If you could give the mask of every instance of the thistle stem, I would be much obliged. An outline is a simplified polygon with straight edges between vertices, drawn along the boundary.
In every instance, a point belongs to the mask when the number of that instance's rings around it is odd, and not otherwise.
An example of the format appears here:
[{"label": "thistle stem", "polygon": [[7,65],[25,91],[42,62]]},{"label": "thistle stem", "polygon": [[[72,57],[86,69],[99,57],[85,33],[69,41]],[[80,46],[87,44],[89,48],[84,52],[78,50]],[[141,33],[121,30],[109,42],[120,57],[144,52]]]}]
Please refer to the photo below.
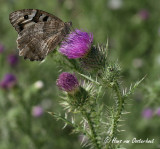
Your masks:
[{"label": "thistle stem", "polygon": [[88,123],[91,133],[92,138],[90,138],[94,141],[93,142],[95,145],[97,149],[101,149],[99,142],[98,144],[97,136],[94,126],[94,121],[93,123],[91,116],[90,118],[90,113],[87,113],[83,108],[82,113],[82,114],[86,119]]},{"label": "thistle stem", "polygon": [[110,148],[108,147],[111,146],[112,140],[115,136],[115,134],[117,130],[117,126],[122,113],[124,101],[123,95],[122,95],[120,87],[118,82],[116,81],[115,80],[113,88],[116,94],[117,98],[116,113],[114,117],[113,123],[113,127],[110,135],[110,141],[106,147],[106,149]]},{"label": "thistle stem", "polygon": [[116,118],[115,121],[117,123],[121,115],[123,108],[124,99],[120,89],[120,87],[117,81],[116,80],[114,87],[115,93],[116,91],[118,101],[117,102],[118,104],[117,109],[117,113],[115,117]]}]

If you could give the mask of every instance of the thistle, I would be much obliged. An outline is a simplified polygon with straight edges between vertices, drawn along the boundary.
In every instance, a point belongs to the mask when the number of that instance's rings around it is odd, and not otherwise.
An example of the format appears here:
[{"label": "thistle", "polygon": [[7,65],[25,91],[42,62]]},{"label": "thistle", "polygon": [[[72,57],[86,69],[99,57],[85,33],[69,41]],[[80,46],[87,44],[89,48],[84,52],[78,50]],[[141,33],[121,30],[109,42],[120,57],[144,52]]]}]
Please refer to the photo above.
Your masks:
[{"label": "thistle", "polygon": [[106,54],[105,52],[104,54],[103,47],[102,49],[99,45],[97,46],[92,45],[93,41],[93,34],[91,33],[84,32],[80,30],[77,29],[74,31],[66,37],[64,41],[63,41],[59,50],[63,55],[67,56],[67,57],[71,63],[72,61],[69,59],[78,59],[82,68],[85,69],[90,70],[97,69],[101,69],[105,66],[106,60],[105,62]]},{"label": "thistle", "polygon": [[147,119],[150,119],[153,115],[153,110],[151,108],[147,108],[142,111],[142,116]]},{"label": "thistle", "polygon": [[16,66],[18,63],[18,55],[14,54],[10,54],[7,59],[7,60],[11,67],[12,66]]},{"label": "thistle", "polygon": [[76,76],[67,72],[64,72],[60,74],[58,79],[57,80],[57,85],[60,89],[65,91],[69,93],[72,93],[77,91],[79,87],[79,84],[77,78],[75,77]]},{"label": "thistle", "polygon": [[[136,85],[131,86],[129,90],[125,90],[123,91],[119,80],[120,78],[121,70],[117,62],[113,62],[108,59],[108,43],[106,46],[92,45],[93,39],[92,33],[83,32],[77,29],[67,36],[62,43],[59,51],[68,58],[70,64],[68,68],[75,72],[77,74],[73,74],[66,72],[60,74],[57,80],[57,85],[63,93],[61,104],[64,108],[65,112],[65,118],[60,114],[49,112],[52,115],[58,119],[64,121],[65,126],[70,125],[74,128],[73,131],[75,133],[79,133],[83,135],[87,138],[87,142],[85,142],[84,146],[91,146],[91,148],[100,149],[116,149],[121,144],[112,144],[112,139],[118,135],[119,129],[119,124],[123,114],[128,112],[125,112],[125,106],[126,100],[133,91],[143,79],[135,84]],[[113,90],[115,105],[109,105],[108,104],[106,108],[100,101],[108,88],[109,89]],[[76,75],[81,76],[81,81],[78,81]],[[65,67],[66,63],[62,64],[63,60],[61,60],[61,65]],[[86,70],[81,72],[81,69]],[[108,139],[111,141],[104,141]],[[107,112],[107,118],[105,117]],[[80,118],[76,117],[80,116]]]},{"label": "thistle", "polygon": [[40,106],[34,106],[32,109],[32,113],[33,117],[38,117],[42,116],[43,112],[43,108]]},{"label": "thistle", "polygon": [[6,74],[2,80],[0,82],[0,87],[4,89],[9,89],[15,86],[17,82],[17,80],[15,76],[16,75],[10,74]]},{"label": "thistle", "polygon": [[57,85],[59,88],[60,89],[66,92],[67,92],[68,96],[68,102],[70,106],[71,106],[73,110],[74,109],[82,108],[85,103],[86,103],[88,96],[88,95],[84,88],[81,87],[75,75],[72,74],[67,72],[64,72],[60,74],[58,79],[57,80]]}]

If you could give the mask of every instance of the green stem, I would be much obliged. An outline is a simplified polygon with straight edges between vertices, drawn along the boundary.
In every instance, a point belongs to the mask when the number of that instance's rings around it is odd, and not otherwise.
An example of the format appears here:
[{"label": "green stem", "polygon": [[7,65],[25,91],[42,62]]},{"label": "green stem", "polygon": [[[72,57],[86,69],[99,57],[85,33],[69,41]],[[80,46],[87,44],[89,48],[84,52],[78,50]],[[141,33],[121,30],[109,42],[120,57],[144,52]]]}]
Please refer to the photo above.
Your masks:
[{"label": "green stem", "polygon": [[90,138],[94,141],[93,142],[95,145],[97,149],[101,149],[99,142],[98,144],[97,136],[94,126],[94,121],[93,123],[91,119],[93,118],[90,117],[90,113],[87,113],[84,109],[80,112],[82,112],[82,114],[86,119],[88,123],[91,133],[92,138]]},{"label": "green stem", "polygon": [[120,87],[117,81],[116,80],[114,87],[114,89],[116,93],[118,98],[117,97],[118,100],[117,113],[115,117],[116,118],[115,121],[117,123],[121,115],[123,109],[123,105],[124,101],[123,96],[121,92]]},{"label": "green stem", "polygon": [[23,108],[25,112],[26,116],[26,122],[25,120],[23,124],[26,123],[25,125],[28,126],[24,128],[20,126],[20,127],[24,134],[25,134],[30,138],[34,145],[36,149],[39,149],[40,147],[40,145],[38,139],[34,137],[32,129],[32,120],[31,111],[31,107],[28,105],[27,104],[24,99],[23,97],[22,90],[19,92],[18,91],[16,95],[17,97],[18,99],[19,97],[19,102],[20,104]]},{"label": "green stem", "polygon": [[115,136],[115,134],[117,130],[117,126],[122,113],[124,101],[123,95],[122,95],[120,87],[117,81],[115,81],[114,84],[113,88],[117,96],[117,104],[116,108],[117,106],[116,113],[116,114],[113,121],[113,126],[110,136],[110,141],[106,147],[106,149],[107,149],[111,146],[112,140]]}]

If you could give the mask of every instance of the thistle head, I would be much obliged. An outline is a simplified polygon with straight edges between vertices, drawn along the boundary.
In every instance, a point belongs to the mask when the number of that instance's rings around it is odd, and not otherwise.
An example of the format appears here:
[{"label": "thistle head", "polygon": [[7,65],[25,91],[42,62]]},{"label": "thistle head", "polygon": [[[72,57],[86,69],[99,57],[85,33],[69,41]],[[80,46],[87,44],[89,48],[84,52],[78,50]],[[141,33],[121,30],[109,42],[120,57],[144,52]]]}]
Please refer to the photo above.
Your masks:
[{"label": "thistle head", "polygon": [[43,108],[40,106],[34,106],[32,109],[32,115],[35,117],[40,117],[43,113]]},{"label": "thistle head", "polygon": [[87,101],[88,101],[89,95],[87,91],[82,87],[81,86],[78,81],[75,75],[72,74],[67,72],[64,72],[60,74],[58,79],[57,80],[57,85],[61,90],[66,91],[68,96],[67,97],[69,100],[66,101],[70,103],[69,104],[71,108],[72,109],[78,109],[80,107],[84,106]]},{"label": "thistle head", "polygon": [[142,111],[142,116],[147,119],[150,119],[153,115],[153,110],[151,108],[147,108]]},{"label": "thistle head", "polygon": [[18,56],[15,54],[10,54],[7,59],[9,64],[12,66],[13,66],[17,65],[18,61]]},{"label": "thistle head", "polygon": [[6,74],[0,83],[0,87],[4,89],[7,89],[11,88],[16,85],[17,81],[15,76],[12,74]]},{"label": "thistle head", "polygon": [[68,35],[62,43],[60,49],[59,49],[62,54],[66,56],[70,59],[82,58],[82,57],[86,56],[89,51],[90,50],[93,39],[93,34],[91,33],[84,32],[80,30],[76,29],[76,30]]},{"label": "thistle head", "polygon": [[140,10],[138,14],[141,19],[143,20],[147,20],[149,17],[149,12],[147,10],[143,9],[141,10]]},{"label": "thistle head", "polygon": [[60,74],[58,79],[57,80],[57,85],[59,88],[60,89],[67,92],[71,93],[76,91],[79,87],[79,83],[75,75],[72,74],[67,72],[64,72]]}]

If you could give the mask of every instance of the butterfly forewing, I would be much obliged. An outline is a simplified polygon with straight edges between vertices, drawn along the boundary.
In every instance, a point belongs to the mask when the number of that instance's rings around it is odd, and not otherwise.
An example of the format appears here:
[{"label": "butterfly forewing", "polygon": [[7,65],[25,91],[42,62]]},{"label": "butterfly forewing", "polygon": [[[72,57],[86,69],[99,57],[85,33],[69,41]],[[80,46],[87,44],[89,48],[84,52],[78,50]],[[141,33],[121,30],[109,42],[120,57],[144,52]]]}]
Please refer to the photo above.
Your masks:
[{"label": "butterfly forewing", "polygon": [[27,58],[31,60],[43,60],[48,53],[49,52],[53,50],[63,39],[68,33],[70,29],[70,25],[67,23],[65,23],[57,17],[41,10],[33,9],[26,9],[22,10],[16,11],[10,14],[10,21],[11,23],[18,33],[17,45],[20,52],[19,51],[20,56],[24,56],[24,58]]},{"label": "butterfly forewing", "polygon": [[35,9],[22,9],[24,10],[19,10],[14,12],[10,14],[9,18],[11,23],[15,28],[18,32],[18,33],[24,29],[25,27],[26,25],[26,27],[33,24],[40,22],[54,21],[58,21],[60,23],[64,24],[62,20],[61,20],[57,17],[44,11]]}]

